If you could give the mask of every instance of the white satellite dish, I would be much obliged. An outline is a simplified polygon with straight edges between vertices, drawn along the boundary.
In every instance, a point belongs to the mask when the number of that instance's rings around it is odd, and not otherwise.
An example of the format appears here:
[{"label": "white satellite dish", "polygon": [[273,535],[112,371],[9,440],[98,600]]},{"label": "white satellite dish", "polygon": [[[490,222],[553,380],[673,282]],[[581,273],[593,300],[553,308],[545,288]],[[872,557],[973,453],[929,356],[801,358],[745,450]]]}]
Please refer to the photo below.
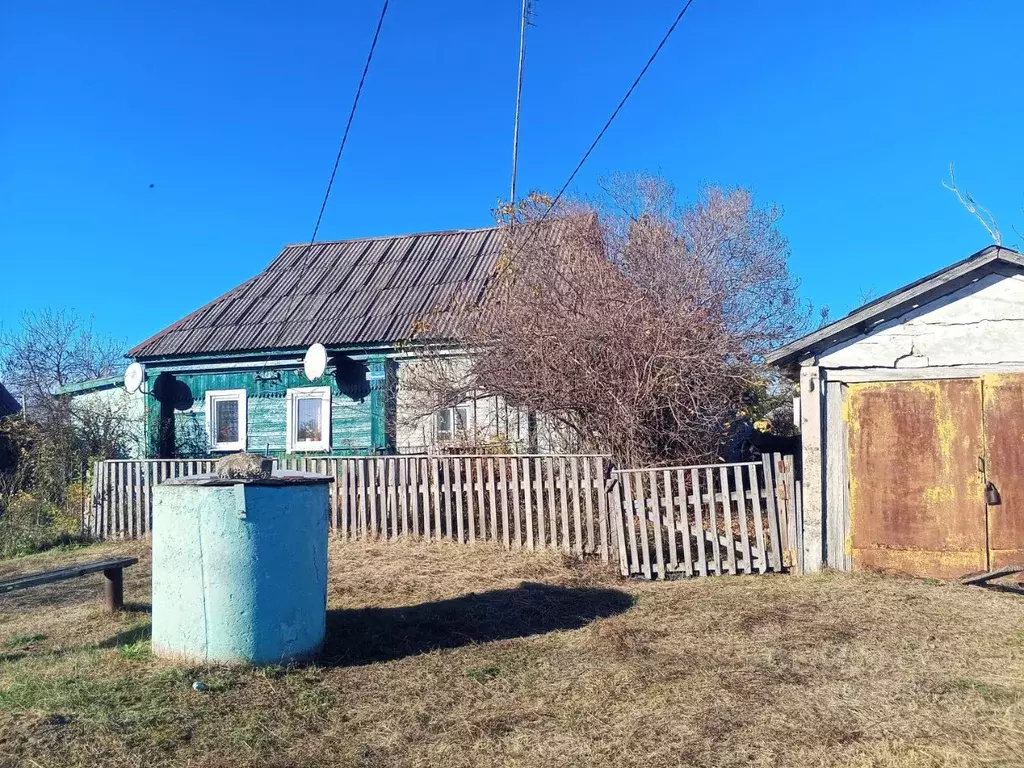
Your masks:
[{"label": "white satellite dish", "polygon": [[310,346],[305,355],[303,365],[305,375],[309,381],[313,381],[321,377],[326,369],[327,361],[327,352],[324,346],[318,342]]},{"label": "white satellite dish", "polygon": [[136,362],[130,364],[127,368],[124,374],[124,386],[128,393],[134,393],[138,391],[144,379],[144,370],[141,364]]}]

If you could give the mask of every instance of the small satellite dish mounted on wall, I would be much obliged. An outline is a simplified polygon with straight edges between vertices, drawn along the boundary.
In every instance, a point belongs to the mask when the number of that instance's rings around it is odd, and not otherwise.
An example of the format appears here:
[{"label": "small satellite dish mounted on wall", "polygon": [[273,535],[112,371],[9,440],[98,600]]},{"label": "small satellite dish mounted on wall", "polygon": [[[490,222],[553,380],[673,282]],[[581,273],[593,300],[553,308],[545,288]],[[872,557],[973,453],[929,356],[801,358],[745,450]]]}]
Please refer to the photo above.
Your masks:
[{"label": "small satellite dish mounted on wall", "polygon": [[135,362],[130,364],[127,368],[124,374],[124,386],[127,392],[131,394],[138,392],[144,379],[144,370],[140,363]]},{"label": "small satellite dish mounted on wall", "polygon": [[310,346],[305,355],[303,365],[305,376],[309,381],[313,381],[321,377],[326,370],[327,360],[327,353],[323,344],[315,343]]}]

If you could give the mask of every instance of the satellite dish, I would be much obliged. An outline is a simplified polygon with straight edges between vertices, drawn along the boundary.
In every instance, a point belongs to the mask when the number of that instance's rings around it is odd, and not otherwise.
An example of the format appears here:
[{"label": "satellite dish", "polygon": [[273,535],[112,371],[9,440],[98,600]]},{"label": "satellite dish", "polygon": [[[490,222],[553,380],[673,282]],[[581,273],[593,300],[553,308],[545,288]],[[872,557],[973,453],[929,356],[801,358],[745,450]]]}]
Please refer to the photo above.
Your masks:
[{"label": "satellite dish", "polygon": [[130,364],[127,368],[124,375],[124,386],[128,393],[134,393],[138,391],[144,379],[144,370],[140,363],[135,362]]},{"label": "satellite dish", "polygon": [[303,364],[305,375],[309,381],[313,381],[322,376],[326,368],[327,362],[327,353],[325,347],[319,343],[315,343],[310,346],[305,355]]}]

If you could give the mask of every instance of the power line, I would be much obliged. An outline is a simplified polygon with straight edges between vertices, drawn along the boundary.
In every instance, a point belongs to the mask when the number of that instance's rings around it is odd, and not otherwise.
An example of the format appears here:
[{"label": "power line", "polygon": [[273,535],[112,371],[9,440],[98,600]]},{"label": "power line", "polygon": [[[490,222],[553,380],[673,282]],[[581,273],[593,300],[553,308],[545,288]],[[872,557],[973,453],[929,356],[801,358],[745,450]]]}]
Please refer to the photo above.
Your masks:
[{"label": "power line", "polygon": [[530,0],[522,0],[520,43],[518,66],[517,89],[516,99],[513,138],[513,148],[510,193],[509,201],[514,210],[516,195],[519,131],[521,102],[526,45],[526,30],[530,8]]},{"label": "power line", "polygon": [[[381,12],[361,76],[356,91],[325,193],[309,243],[304,248],[297,260],[304,266],[311,249],[315,242],[332,189],[343,152],[344,151],[360,98],[388,8],[390,0],[384,0]],[[285,332],[289,326],[289,322],[296,307],[296,297],[291,295],[288,299],[288,309],[283,318],[273,346],[275,348],[280,344]],[[265,369],[269,358],[264,360],[263,369]]]},{"label": "power line", "polygon": [[[545,212],[537,223],[542,224],[553,210],[618,115],[638,85],[658,56],[691,6],[694,0],[688,0],[677,15],[675,19],[619,103],[586,151],[581,159],[560,189]],[[536,235],[537,227],[533,227],[530,239],[516,252],[516,256]]]},{"label": "power line", "polygon": [[382,9],[357,89],[343,134],[327,187],[311,238],[310,245],[314,243],[327,205],[342,155],[358,105],[360,97],[375,50],[389,4],[389,0],[385,0]]}]

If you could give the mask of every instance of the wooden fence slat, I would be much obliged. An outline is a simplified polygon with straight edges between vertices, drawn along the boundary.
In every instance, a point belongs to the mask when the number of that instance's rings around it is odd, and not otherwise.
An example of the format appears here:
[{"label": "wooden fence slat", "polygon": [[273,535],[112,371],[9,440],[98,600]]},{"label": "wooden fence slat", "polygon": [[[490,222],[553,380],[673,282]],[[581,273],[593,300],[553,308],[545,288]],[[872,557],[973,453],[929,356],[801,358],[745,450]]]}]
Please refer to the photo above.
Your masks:
[{"label": "wooden fence slat", "polygon": [[664,512],[667,530],[668,546],[668,567],[674,571],[678,571],[676,531],[675,495],[672,488],[672,473],[668,470],[663,470],[664,498]]},{"label": "wooden fence slat", "polygon": [[719,471],[719,478],[722,490],[722,501],[724,528],[724,536],[727,542],[726,551],[726,561],[729,574],[736,574],[737,570],[734,540],[733,509],[732,499],[729,486],[729,476],[727,468],[721,467]]},{"label": "wooden fence slat", "polygon": [[583,459],[583,486],[582,490],[584,498],[584,504],[586,524],[586,536],[585,551],[589,553],[596,552],[594,536],[594,516],[592,492],[592,479],[591,475],[592,461],[588,456]]},{"label": "wooden fence slat", "polygon": [[359,462],[354,459],[347,459],[346,463],[349,481],[349,513],[350,537],[354,539],[360,535],[360,521],[359,517],[360,501],[360,496],[358,488],[358,472]]},{"label": "wooden fence slat", "polygon": [[772,569],[776,572],[781,572],[782,568],[781,560],[782,552],[779,530],[780,529],[777,503],[775,492],[772,457],[765,454],[762,458],[765,484],[765,497],[768,517],[769,533],[771,538],[770,555]]},{"label": "wooden fence slat", "polygon": [[[484,541],[488,539],[486,519],[486,510],[484,496],[485,488],[481,457],[476,457],[474,464],[475,465],[474,484],[477,494],[477,506],[479,517],[479,538]],[[491,537],[496,539],[496,532],[492,523]],[[492,516],[493,514],[493,503],[492,505]]]},{"label": "wooden fence slat", "polygon": [[546,532],[545,501],[542,483],[543,473],[543,459],[535,458],[533,466],[534,472],[533,481],[531,485],[531,492],[535,493],[536,505],[536,514],[537,548],[545,548],[547,539]]},{"label": "wooden fence slat", "polygon": [[[662,520],[658,495],[657,475],[655,471],[648,472],[649,492],[648,496],[650,508],[651,519],[654,531],[655,563],[659,579],[664,580],[666,575],[663,549]],[[646,523],[642,526],[646,530]]]},{"label": "wooden fence slat", "polygon": [[748,465],[747,470],[748,479],[751,489],[751,503],[756,547],[759,552],[757,563],[757,571],[762,574],[768,572],[768,552],[765,545],[764,522],[761,500],[763,489],[758,480],[757,465]]},{"label": "wooden fence slat", "polygon": [[[551,457],[547,457],[544,462],[546,471],[545,476],[545,486],[547,497],[548,509],[550,517],[550,548],[557,549],[559,545],[558,532],[558,498],[554,479],[553,460]],[[568,532],[563,530],[563,534]]]},{"label": "wooden fence slat", "polygon": [[[621,500],[622,495],[621,482],[617,482],[612,489],[608,488],[606,478],[606,460],[601,458],[597,467],[597,472],[594,480],[598,503],[599,527],[599,545],[602,561],[606,563],[614,556],[613,552],[619,551],[619,543],[610,541],[609,536],[616,536],[612,516],[617,513],[617,507],[609,502],[609,493],[614,492],[617,499]],[[626,562],[624,549],[620,554],[622,563]]]},{"label": "wooden fence slat", "polygon": [[498,460],[489,457],[486,462],[487,472],[487,482],[488,504],[490,523],[490,539],[496,543],[499,541],[499,535],[497,511],[497,493],[495,473],[496,464]]},{"label": "wooden fence slat", "polygon": [[683,556],[683,570],[687,576],[695,575],[693,568],[689,516],[689,495],[687,494],[685,472],[679,468],[676,472],[678,507],[680,511],[679,526]]},{"label": "wooden fence slat", "polygon": [[[506,458],[500,458],[496,459],[492,458],[490,464],[492,474],[491,479],[492,525],[494,520],[494,494],[500,486],[502,540],[505,550],[510,550],[509,511],[508,503],[509,491],[509,479],[506,469]],[[493,474],[495,469],[499,470],[497,479]],[[495,530],[495,539],[497,542],[497,534]]]},{"label": "wooden fence slat", "polygon": [[559,496],[561,511],[562,539],[562,548],[564,553],[569,554],[571,549],[569,514],[569,505],[567,491],[568,480],[567,465],[564,457],[559,457]]},{"label": "wooden fence slat", "polygon": [[723,571],[717,521],[718,514],[716,492],[714,480],[714,473],[710,467],[705,470],[708,492],[709,528],[711,536],[711,550],[712,556],[709,566],[716,574],[721,574]]},{"label": "wooden fence slat", "polygon": [[115,485],[116,493],[115,512],[113,520],[114,524],[114,528],[111,532],[113,537],[117,538],[123,529],[124,505],[124,466],[119,462],[115,462]]},{"label": "wooden fence slat", "polygon": [[420,461],[418,458],[412,458],[408,460],[408,468],[411,485],[409,500],[410,506],[412,536],[418,538],[420,534],[420,523],[419,519],[420,503],[420,496],[421,492],[419,467]]},{"label": "wooden fence slat", "polygon": [[[532,484],[530,474],[530,468],[531,460],[528,458],[522,460],[523,468],[523,481],[525,489],[524,499],[525,503],[526,536],[527,550],[534,551],[535,547],[533,517],[531,496],[533,492]],[[544,516],[540,515],[542,521]]]},{"label": "wooden fence slat", "polygon": [[468,530],[470,544],[475,544],[477,538],[476,525],[476,512],[477,510],[473,471],[473,464],[471,459],[467,457],[463,461],[464,476],[463,487],[466,503],[467,530]]},{"label": "wooden fence slat", "polygon": [[695,519],[695,527],[692,534],[696,538],[697,558],[697,575],[708,576],[708,564],[705,540],[703,505],[704,496],[700,484],[700,475],[696,469],[690,469],[692,492],[691,498],[694,507]]},{"label": "wooden fence slat", "polygon": [[434,486],[434,540],[441,540],[442,536],[442,511],[441,504],[442,476],[441,469],[444,463],[439,459],[434,459],[433,464],[434,476],[433,480]]},{"label": "wooden fence slat", "polygon": [[[457,537],[460,543],[465,543],[464,532],[464,522],[462,466],[462,461],[457,458],[453,458],[450,462],[453,472],[452,480],[454,485],[454,489],[456,509],[456,515]],[[449,529],[449,537],[451,537],[451,532]],[[452,526],[449,520],[449,528]]]},{"label": "wooden fence slat", "polygon": [[330,475],[333,480],[330,489],[331,515],[332,525],[332,533],[336,536],[340,535],[339,500],[339,494],[340,492],[339,483],[338,462],[336,459],[329,462]]},{"label": "wooden fence slat", "polygon": [[624,513],[626,524],[623,530],[629,542],[629,573],[640,573],[640,558],[637,546],[636,517],[633,494],[632,475],[620,475],[620,479],[624,501]]},{"label": "wooden fence slat", "polygon": [[[432,478],[432,462],[424,458],[420,467],[423,492],[423,538],[429,541],[431,536],[430,524],[431,520],[431,507],[430,503],[432,498],[434,499],[435,507],[439,507],[439,491],[437,491]],[[430,493],[433,488],[434,492]]]},{"label": "wooden fence slat", "polygon": [[614,540],[609,545],[609,558],[615,557],[619,564],[620,573],[624,576],[629,576],[631,572],[629,557],[627,553],[625,525],[623,518],[625,504],[624,499],[624,489],[627,481],[622,478],[618,478],[610,484],[604,480],[604,468],[602,459],[599,494],[604,497],[604,504],[607,512],[606,525],[610,528],[609,534]]},{"label": "wooden fence slat", "polygon": [[514,539],[515,549],[520,549],[522,545],[522,529],[521,520],[520,497],[519,462],[516,458],[509,460],[510,471],[505,482],[511,482],[512,486],[512,491],[514,522]]},{"label": "wooden fence slat", "polygon": [[642,566],[645,578],[650,579],[652,575],[651,564],[651,557],[646,504],[643,491],[643,473],[632,473],[633,482],[632,513],[628,518],[632,521],[636,518],[639,525]]},{"label": "wooden fence slat", "polygon": [[360,539],[366,539],[368,527],[367,522],[367,516],[368,508],[366,490],[367,486],[366,481],[366,462],[363,458],[358,461],[358,483],[356,490],[359,509],[359,535]]},{"label": "wooden fence slat", "polygon": [[404,489],[405,485],[399,483],[398,468],[398,461],[395,457],[386,459],[388,483],[387,492],[390,511],[390,518],[391,526],[388,538],[393,539],[397,538],[400,534],[399,525],[399,508],[398,495],[400,487]]},{"label": "wooden fence slat", "polygon": [[410,486],[410,482],[408,469],[409,461],[406,457],[401,457],[396,460],[398,487],[398,501],[400,521],[400,531],[396,529],[395,534],[403,537],[407,537],[409,524],[408,517],[408,500]]},{"label": "wooden fence slat", "polygon": [[[574,456],[569,458],[570,475],[563,475],[565,480],[571,482],[571,496],[573,507],[573,527],[574,535],[572,543],[572,552],[582,555],[584,551],[581,508],[578,458]],[[563,484],[563,495],[566,488]]]},{"label": "wooden fence slat", "polygon": [[[745,489],[745,482],[741,467],[735,466],[733,470],[734,478],[737,491],[737,505],[739,517],[741,550],[744,558],[743,571],[747,574],[754,573],[748,525],[748,518],[747,495]],[[751,488],[756,491],[756,487]]]}]

